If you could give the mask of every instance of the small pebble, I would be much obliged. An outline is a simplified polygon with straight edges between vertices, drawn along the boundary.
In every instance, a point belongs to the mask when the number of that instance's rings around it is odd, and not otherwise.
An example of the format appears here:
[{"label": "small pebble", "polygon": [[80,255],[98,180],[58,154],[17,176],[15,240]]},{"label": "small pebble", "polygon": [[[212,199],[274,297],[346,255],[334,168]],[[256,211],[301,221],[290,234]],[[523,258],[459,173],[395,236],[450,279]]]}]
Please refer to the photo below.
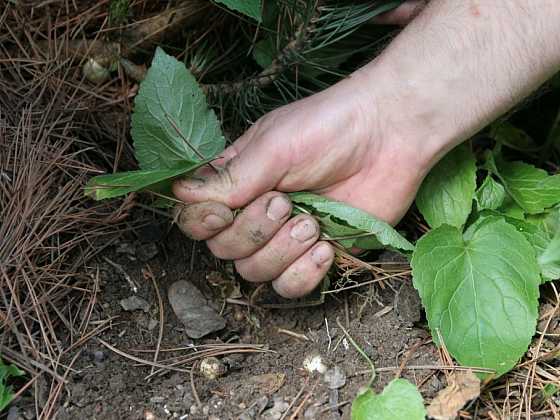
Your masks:
[{"label": "small pebble", "polygon": [[149,312],[150,304],[144,299],[140,297],[134,295],[124,299],[120,299],[119,303],[124,310],[127,311],[141,310],[145,312]]},{"label": "small pebble", "polygon": [[93,352],[93,357],[95,362],[97,363],[101,363],[106,359],[106,355],[103,351],[99,350],[97,350]]},{"label": "small pebble", "polygon": [[219,359],[215,357],[209,357],[202,360],[199,368],[202,375],[208,379],[212,380],[225,375],[227,372],[227,366]]}]

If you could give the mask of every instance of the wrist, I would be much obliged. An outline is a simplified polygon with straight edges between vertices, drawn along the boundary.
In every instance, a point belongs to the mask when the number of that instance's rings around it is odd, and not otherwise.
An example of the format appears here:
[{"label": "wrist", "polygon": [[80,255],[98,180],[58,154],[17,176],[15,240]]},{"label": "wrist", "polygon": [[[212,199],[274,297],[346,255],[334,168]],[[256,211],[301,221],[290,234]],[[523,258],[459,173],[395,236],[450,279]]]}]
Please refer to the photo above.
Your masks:
[{"label": "wrist", "polygon": [[402,69],[398,72],[389,65],[377,60],[355,72],[345,83],[356,92],[362,109],[366,109],[367,126],[372,127],[371,133],[381,142],[389,155],[410,155],[404,157],[407,162],[414,164],[417,170],[427,172],[446,153],[466,138],[456,121],[449,120],[442,110],[448,108],[449,95],[444,83],[431,83],[430,89],[426,89],[427,85],[403,76]]}]

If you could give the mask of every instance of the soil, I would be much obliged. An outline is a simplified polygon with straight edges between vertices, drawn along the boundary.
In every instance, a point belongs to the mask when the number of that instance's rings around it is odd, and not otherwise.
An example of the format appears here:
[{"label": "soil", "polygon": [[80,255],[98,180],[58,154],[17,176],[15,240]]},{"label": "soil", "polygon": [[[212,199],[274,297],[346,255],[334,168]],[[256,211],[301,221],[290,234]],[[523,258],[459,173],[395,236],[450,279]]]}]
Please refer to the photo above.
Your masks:
[{"label": "soil", "polygon": [[[377,368],[393,368],[379,370],[374,387],[378,392],[399,373],[397,368],[404,361],[408,367],[439,364],[439,358],[422,321],[416,293],[410,284],[395,282],[376,288],[365,287],[327,296],[324,304],[292,309],[266,309],[223,302],[237,280],[225,282],[207,281],[228,276],[228,271],[206,251],[204,244],[190,241],[164,221],[152,225],[117,243],[92,268],[92,272],[99,268],[99,295],[90,322],[92,326],[109,326],[87,342],[73,365],[74,372],[69,378],[57,419],[212,419],[295,418],[328,419],[349,418],[351,400],[370,378],[368,364],[349,343],[338,324],[337,319],[372,360]],[[153,351],[157,346],[159,330],[159,306],[153,283],[141,272],[148,269],[153,273],[162,298],[165,318],[159,361],[163,364],[168,357],[189,354],[195,346],[225,343],[262,344],[267,352],[230,354],[219,358],[227,372],[216,380],[203,377],[196,363],[192,383],[190,373],[167,371],[148,380],[151,367],[122,356],[105,346],[104,342],[125,353],[142,359],[153,360]],[[169,286],[177,280],[188,280],[200,289],[217,311],[222,311],[228,325],[221,332],[196,340],[189,339],[166,297]],[[443,385],[439,377],[430,369],[413,370],[404,369],[400,374],[418,385],[424,397],[432,397]],[[305,357],[319,354],[327,368],[337,367],[336,373],[345,385],[331,390],[323,375],[303,369]],[[150,307],[126,312],[118,302],[135,295],[146,300]],[[115,263],[121,266],[139,288],[136,294]],[[255,289],[241,282],[244,301]],[[184,349],[174,352],[163,351],[179,347]],[[200,401],[199,406],[193,387]]]}]

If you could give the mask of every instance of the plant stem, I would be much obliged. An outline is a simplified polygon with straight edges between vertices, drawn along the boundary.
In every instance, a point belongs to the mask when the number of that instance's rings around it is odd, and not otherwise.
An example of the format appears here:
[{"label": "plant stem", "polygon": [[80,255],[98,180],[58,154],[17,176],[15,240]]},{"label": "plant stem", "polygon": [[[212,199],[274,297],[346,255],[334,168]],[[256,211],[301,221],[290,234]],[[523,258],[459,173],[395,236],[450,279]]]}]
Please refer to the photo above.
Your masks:
[{"label": "plant stem", "polygon": [[371,370],[371,377],[368,383],[368,389],[372,386],[376,378],[376,372],[374,363],[372,361],[358,344],[354,340],[340,322],[338,318],[336,320],[337,324],[341,329],[346,337],[362,357],[367,361],[370,366]]}]

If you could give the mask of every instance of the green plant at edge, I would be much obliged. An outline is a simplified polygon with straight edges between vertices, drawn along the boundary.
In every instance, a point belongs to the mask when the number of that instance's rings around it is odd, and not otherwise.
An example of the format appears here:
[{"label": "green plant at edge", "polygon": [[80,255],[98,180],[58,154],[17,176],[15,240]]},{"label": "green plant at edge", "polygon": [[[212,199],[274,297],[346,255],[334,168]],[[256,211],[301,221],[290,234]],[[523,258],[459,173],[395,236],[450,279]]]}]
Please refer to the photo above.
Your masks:
[{"label": "green plant at edge", "polygon": [[13,398],[13,391],[11,387],[6,384],[7,380],[11,377],[16,377],[24,375],[24,372],[19,369],[14,365],[5,365],[0,357],[0,412],[9,405]]}]

